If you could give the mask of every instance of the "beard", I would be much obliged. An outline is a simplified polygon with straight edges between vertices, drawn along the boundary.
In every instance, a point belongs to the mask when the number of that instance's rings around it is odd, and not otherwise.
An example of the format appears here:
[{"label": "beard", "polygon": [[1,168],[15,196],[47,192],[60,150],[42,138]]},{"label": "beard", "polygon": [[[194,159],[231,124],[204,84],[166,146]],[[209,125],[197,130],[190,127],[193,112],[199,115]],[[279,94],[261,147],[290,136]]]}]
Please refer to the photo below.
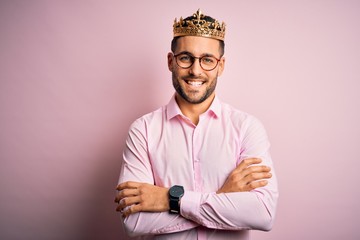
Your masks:
[{"label": "beard", "polygon": [[[205,101],[215,90],[217,82],[217,77],[213,78],[209,86],[207,86],[205,92],[201,95],[197,97],[196,98],[195,94],[200,91],[197,91],[193,93],[187,93],[185,89],[180,83],[181,80],[182,82],[183,80],[184,84],[188,84],[182,79],[193,80],[200,80],[204,81],[206,79],[192,76],[185,76],[180,79],[178,75],[173,72],[172,73],[172,80],[173,86],[178,94],[186,101],[189,103],[194,104],[199,104]],[[206,80],[204,84],[209,81],[210,80]]]}]

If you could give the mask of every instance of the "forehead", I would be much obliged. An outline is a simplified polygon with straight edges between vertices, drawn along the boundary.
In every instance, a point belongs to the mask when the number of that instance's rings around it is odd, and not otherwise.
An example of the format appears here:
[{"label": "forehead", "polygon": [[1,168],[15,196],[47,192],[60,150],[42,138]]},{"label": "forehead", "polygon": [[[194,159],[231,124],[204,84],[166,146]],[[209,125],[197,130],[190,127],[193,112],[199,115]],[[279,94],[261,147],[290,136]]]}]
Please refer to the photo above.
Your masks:
[{"label": "forehead", "polygon": [[180,52],[185,51],[189,52],[197,56],[200,55],[206,54],[219,55],[219,50],[220,44],[218,40],[210,38],[194,36],[183,36],[185,37],[180,37],[177,41],[177,48],[176,52]]}]

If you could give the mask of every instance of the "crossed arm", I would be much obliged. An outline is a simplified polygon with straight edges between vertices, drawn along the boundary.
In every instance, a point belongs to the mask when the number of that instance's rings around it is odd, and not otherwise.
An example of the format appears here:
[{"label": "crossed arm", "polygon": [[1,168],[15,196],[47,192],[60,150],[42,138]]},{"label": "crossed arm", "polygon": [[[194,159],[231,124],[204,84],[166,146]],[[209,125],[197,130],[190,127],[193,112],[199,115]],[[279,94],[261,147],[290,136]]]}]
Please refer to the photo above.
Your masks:
[{"label": "crossed arm", "polygon": [[[270,145],[264,129],[260,123],[249,119],[243,127],[244,128],[240,161],[239,165],[228,175],[221,187],[213,192],[198,192],[185,188],[185,193],[180,203],[180,214],[168,214],[169,206],[168,188],[156,185],[152,173],[152,166],[148,160],[147,141],[143,127],[143,123],[139,122],[131,129],[124,154],[124,162],[120,178],[121,182],[117,187],[118,192],[115,198],[117,205],[117,211],[122,213],[125,229],[130,236],[153,234],[162,234],[189,230],[201,226],[222,230],[240,230],[247,229],[270,230],[272,226],[275,214],[278,194],[276,177],[273,166],[269,150]],[[138,179],[133,181],[130,179]]]},{"label": "crossed arm", "polygon": [[[115,202],[118,203],[116,210],[122,213],[122,217],[126,217],[137,212],[164,212],[169,211],[168,188],[161,187],[146,183],[128,181],[120,184],[117,187],[118,193],[115,198]],[[262,160],[258,158],[250,158],[242,161],[230,174],[221,188],[217,190],[216,194],[236,192],[248,192],[258,188],[266,186],[268,183],[267,179],[271,178],[272,176],[270,167],[263,165],[254,165],[256,164],[260,164]]]}]

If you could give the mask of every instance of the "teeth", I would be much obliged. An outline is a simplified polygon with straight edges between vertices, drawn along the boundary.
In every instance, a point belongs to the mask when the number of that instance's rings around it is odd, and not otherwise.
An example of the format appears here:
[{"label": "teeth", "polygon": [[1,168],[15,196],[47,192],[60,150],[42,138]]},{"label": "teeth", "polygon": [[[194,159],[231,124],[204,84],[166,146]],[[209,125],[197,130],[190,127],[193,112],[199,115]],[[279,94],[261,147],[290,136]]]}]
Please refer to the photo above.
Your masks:
[{"label": "teeth", "polygon": [[187,81],[188,84],[194,86],[201,86],[203,83],[202,82],[192,81]]}]

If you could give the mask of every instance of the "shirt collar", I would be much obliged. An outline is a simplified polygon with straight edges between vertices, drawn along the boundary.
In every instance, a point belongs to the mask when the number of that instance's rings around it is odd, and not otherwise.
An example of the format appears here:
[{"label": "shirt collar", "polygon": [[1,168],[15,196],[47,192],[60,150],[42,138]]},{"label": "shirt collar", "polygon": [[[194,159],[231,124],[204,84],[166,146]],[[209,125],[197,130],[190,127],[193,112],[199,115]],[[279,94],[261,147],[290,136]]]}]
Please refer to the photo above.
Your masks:
[{"label": "shirt collar", "polygon": [[219,117],[221,113],[221,103],[218,97],[215,94],[215,97],[210,107],[207,112],[211,112],[213,113],[215,117]]},{"label": "shirt collar", "polygon": [[[179,115],[183,115],[175,99],[175,93],[170,100],[167,106],[167,120],[171,119],[176,116]],[[218,99],[216,95],[212,103],[209,108],[205,113],[212,113],[216,118],[220,115],[221,109],[221,103],[219,99]]]},{"label": "shirt collar", "polygon": [[175,93],[170,100],[170,101],[167,106],[167,120],[171,119],[176,116],[178,115],[182,115],[182,113],[175,99]]}]

